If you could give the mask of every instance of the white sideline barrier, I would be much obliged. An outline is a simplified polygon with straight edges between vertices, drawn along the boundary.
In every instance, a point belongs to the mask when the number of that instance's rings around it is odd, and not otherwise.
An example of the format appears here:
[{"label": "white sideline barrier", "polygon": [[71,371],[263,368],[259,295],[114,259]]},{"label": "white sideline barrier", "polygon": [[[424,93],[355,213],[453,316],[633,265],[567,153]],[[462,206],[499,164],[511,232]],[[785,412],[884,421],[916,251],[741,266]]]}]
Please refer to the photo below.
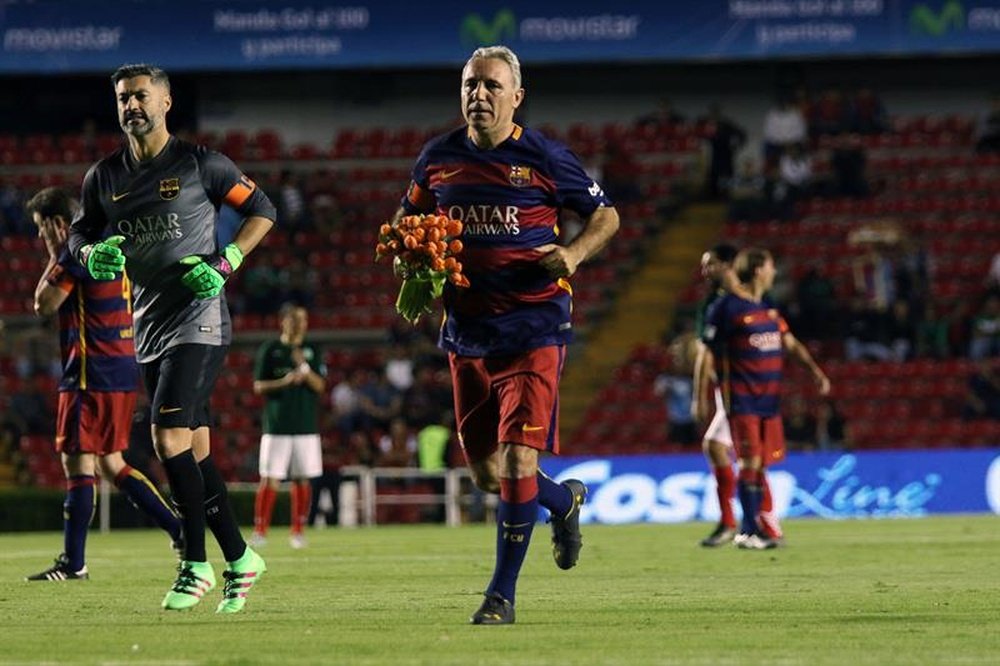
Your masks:
[{"label": "white sideline barrier", "polygon": [[[445,524],[452,527],[461,525],[462,507],[473,503],[473,495],[462,491],[462,479],[472,479],[467,468],[453,468],[430,473],[416,468],[347,466],[340,469],[341,481],[339,497],[340,505],[338,521],[341,526],[348,527],[356,526],[360,514],[360,524],[374,527],[377,523],[377,506],[383,505],[440,504],[445,506]],[[421,493],[380,495],[376,493],[379,480],[415,480],[424,481],[444,478],[444,493]],[[111,529],[111,515],[109,498],[114,489],[111,483],[102,478],[98,490],[98,512],[100,533],[108,533]],[[254,491],[257,487],[256,483],[238,482],[226,484],[232,490]],[[496,506],[496,497],[488,494],[483,499],[485,506],[490,509]]]}]

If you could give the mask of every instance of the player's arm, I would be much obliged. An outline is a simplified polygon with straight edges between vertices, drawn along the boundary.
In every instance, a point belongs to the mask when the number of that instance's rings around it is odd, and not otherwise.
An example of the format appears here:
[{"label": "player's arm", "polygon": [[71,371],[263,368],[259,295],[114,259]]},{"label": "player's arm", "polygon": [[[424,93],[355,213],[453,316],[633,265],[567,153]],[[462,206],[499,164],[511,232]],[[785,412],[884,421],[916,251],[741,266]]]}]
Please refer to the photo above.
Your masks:
[{"label": "player's arm", "polygon": [[715,381],[714,364],[714,355],[710,348],[702,341],[698,340],[693,373],[693,386],[692,417],[700,424],[708,420],[710,409],[709,395],[711,394],[711,385]]},{"label": "player's arm", "polygon": [[108,222],[100,201],[95,165],[90,169],[84,179],[81,191],[80,206],[70,226],[67,242],[70,255],[84,267],[92,278],[100,280],[113,280],[124,271],[125,258],[120,246],[126,237],[118,235],[101,240]]},{"label": "player's arm", "polygon": [[49,257],[47,265],[36,286],[34,293],[34,313],[39,316],[47,316],[55,314],[68,297],[75,285],[75,278],[60,265],[60,255],[69,259],[64,250],[68,234],[61,217],[56,219],[44,218],[39,222],[39,234],[45,244]]},{"label": "player's arm", "polygon": [[620,227],[620,218],[614,207],[598,207],[587,219],[583,230],[567,247],[549,243],[535,249],[544,254],[539,263],[554,277],[571,277],[580,265],[600,252],[610,241]]},{"label": "player's arm", "polygon": [[211,201],[217,208],[224,204],[234,209],[243,217],[243,221],[232,241],[214,255],[207,256],[193,255],[182,258],[180,263],[188,267],[180,281],[200,299],[206,299],[218,296],[227,280],[243,263],[246,255],[252,252],[273,226],[276,219],[276,208],[267,196],[254,182],[240,171],[232,161],[219,153],[205,150],[198,155],[202,178],[202,184]]},{"label": "player's arm", "polygon": [[784,348],[788,353],[808,369],[812,375],[818,387],[820,394],[825,396],[829,394],[831,388],[831,384],[829,379],[814,360],[807,347],[800,342],[789,330],[783,333],[782,340]]}]

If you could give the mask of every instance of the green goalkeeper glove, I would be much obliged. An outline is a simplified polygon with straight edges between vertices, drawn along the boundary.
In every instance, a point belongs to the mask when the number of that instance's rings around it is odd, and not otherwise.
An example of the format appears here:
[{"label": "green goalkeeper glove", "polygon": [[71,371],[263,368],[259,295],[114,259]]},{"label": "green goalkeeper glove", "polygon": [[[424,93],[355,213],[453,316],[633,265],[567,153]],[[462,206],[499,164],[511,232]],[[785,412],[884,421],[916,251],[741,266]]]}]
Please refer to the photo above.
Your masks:
[{"label": "green goalkeeper glove", "polygon": [[206,258],[195,255],[187,256],[180,260],[181,264],[192,267],[181,277],[182,283],[192,291],[198,299],[204,299],[213,298],[221,292],[225,282],[239,267],[243,261],[243,253],[237,245],[230,243],[218,254]]},{"label": "green goalkeeper glove", "polygon": [[99,280],[113,280],[116,276],[124,271],[125,263],[125,257],[119,246],[126,238],[121,235],[114,235],[104,240],[81,248],[80,255],[81,262],[85,267],[92,278]]}]

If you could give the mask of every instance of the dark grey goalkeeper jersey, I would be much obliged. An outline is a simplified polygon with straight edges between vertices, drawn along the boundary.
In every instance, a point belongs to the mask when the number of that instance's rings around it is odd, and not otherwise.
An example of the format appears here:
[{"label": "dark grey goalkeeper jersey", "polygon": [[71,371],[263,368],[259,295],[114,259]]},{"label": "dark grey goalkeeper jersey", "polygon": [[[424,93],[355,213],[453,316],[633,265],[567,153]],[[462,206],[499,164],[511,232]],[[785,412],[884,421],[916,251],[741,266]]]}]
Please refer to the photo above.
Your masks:
[{"label": "dark grey goalkeeper jersey", "polygon": [[179,279],[189,268],[178,263],[184,256],[217,254],[216,227],[220,205],[229,204],[245,217],[261,216],[275,221],[275,208],[265,194],[224,155],[171,137],[161,153],[151,160],[137,163],[127,146],[95,164],[84,177],[80,208],[70,227],[69,250],[75,258],[83,246],[115,234],[126,237],[121,247],[126,257],[126,270],[133,284],[134,307],[133,316],[137,360],[142,364],[153,361],[169,348],[181,344],[228,345],[231,340],[231,324],[224,291],[217,297],[200,301]]}]

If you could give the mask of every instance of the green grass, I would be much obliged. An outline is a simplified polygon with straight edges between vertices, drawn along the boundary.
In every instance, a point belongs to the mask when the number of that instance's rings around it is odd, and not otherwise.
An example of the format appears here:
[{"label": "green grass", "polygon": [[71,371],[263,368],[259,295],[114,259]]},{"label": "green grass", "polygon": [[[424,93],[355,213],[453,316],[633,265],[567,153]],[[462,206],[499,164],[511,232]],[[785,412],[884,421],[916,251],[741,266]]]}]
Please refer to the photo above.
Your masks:
[{"label": "green grass", "polygon": [[786,526],[790,546],[776,551],[702,550],[694,544],[710,527],[701,523],[670,526],[587,526],[580,565],[568,572],[557,570],[550,558],[547,526],[539,524],[519,587],[516,626],[474,627],[466,624],[492,571],[494,532],[487,526],[452,529],[427,526],[313,531],[309,550],[291,551],[280,527],[263,550],[270,569],[239,616],[215,616],[218,590],[204,604],[186,613],[163,613],[158,605],[172,578],[172,561],[165,536],[153,531],[122,531],[89,537],[89,582],[26,583],[22,577],[45,567],[62,546],[56,533],[0,535],[0,663],[197,663],[478,664],[779,664],[783,665],[994,664],[1000,660],[1000,517],[966,517],[850,522],[790,521]]}]

